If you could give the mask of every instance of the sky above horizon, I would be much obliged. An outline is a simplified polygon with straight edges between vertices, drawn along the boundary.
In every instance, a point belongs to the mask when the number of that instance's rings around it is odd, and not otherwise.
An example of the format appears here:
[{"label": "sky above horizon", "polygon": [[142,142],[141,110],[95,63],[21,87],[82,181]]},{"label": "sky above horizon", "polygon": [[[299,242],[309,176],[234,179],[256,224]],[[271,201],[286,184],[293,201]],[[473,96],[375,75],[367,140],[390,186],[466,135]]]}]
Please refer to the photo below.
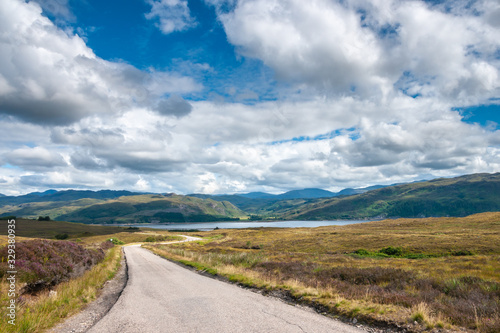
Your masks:
[{"label": "sky above horizon", "polygon": [[336,191],[349,187],[364,187],[483,172],[500,172],[500,2],[496,0],[436,0],[432,1],[354,0],[32,0],[1,0],[0,13],[0,194],[15,195],[50,189],[119,189],[148,192],[205,193],[279,192],[312,187]]}]

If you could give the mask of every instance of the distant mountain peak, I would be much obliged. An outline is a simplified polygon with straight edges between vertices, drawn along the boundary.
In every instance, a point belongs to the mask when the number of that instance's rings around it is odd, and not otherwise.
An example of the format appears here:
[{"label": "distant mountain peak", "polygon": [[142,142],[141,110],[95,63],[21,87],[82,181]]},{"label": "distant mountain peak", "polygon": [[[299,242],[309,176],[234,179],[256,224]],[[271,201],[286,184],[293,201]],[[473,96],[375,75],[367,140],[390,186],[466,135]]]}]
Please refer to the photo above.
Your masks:
[{"label": "distant mountain peak", "polygon": [[278,195],[277,198],[282,199],[309,199],[316,198],[331,197],[336,196],[336,193],[329,191],[317,188],[305,188],[307,189],[293,190],[289,191],[285,193]]},{"label": "distant mountain peak", "polygon": [[48,195],[53,194],[58,192],[58,191],[53,189],[49,189],[49,190],[43,192],[42,194],[44,195]]},{"label": "distant mountain peak", "polygon": [[242,194],[238,194],[239,196],[251,199],[263,199],[272,198],[276,197],[276,195],[263,192],[249,192],[251,193]]}]

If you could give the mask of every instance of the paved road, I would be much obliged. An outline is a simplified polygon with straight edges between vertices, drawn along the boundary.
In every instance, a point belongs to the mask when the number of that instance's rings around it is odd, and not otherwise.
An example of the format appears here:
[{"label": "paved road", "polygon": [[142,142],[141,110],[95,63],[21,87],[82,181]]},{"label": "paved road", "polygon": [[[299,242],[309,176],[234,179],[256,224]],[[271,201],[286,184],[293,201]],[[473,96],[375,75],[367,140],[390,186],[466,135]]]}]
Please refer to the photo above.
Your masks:
[{"label": "paved road", "polygon": [[363,331],[306,310],[286,304],[276,299],[263,296],[227,283],[205,277],[161,258],[138,246],[127,246],[125,250],[129,273],[129,280],[122,294],[109,313],[87,332],[94,333],[140,333],[158,332],[181,333],[200,332],[204,333],[271,332],[291,333],[296,332],[323,332],[358,333]]}]

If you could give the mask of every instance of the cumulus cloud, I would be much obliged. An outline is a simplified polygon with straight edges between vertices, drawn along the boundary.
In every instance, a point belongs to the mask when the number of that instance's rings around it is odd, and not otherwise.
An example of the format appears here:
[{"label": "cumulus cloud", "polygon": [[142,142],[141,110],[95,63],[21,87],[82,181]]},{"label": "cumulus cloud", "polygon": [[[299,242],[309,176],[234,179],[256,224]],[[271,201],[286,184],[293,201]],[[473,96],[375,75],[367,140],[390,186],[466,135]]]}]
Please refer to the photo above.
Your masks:
[{"label": "cumulus cloud", "polygon": [[[135,109],[116,117],[112,123],[96,117],[84,119],[70,126],[53,128],[51,132],[52,151],[65,156],[68,166],[59,168],[69,174],[75,182],[85,173],[110,180],[114,187],[123,186],[134,189],[145,182],[151,185],[151,190],[162,191],[167,188],[184,193],[199,191],[214,193],[241,192],[247,190],[268,190],[272,192],[296,188],[317,187],[328,187],[333,190],[350,187],[418,180],[423,175],[449,176],[470,171],[493,172],[500,166],[498,146],[500,135],[496,132],[487,132],[479,126],[463,123],[459,112],[450,111],[449,105],[402,96],[389,104],[369,102],[346,97],[333,103],[328,99],[284,103],[268,102],[255,105],[231,104],[220,105],[207,102],[191,102],[192,110],[187,117],[169,117],[144,109]],[[37,173],[46,182],[55,177],[47,172]],[[27,176],[34,183],[42,180]],[[125,184],[120,178],[129,179]],[[88,181],[95,185],[97,180]],[[68,183],[60,181],[61,186]],[[138,175],[144,180],[139,182]]]},{"label": "cumulus cloud", "polygon": [[149,0],[148,2],[152,7],[151,11],[145,15],[146,18],[152,20],[157,20],[157,27],[165,34],[169,34],[176,31],[183,31],[196,26],[196,21],[190,14],[187,0],[165,0],[153,1]]},{"label": "cumulus cloud", "polygon": [[179,118],[188,115],[192,110],[192,105],[181,97],[177,95],[172,95],[171,97],[165,100],[160,101],[156,109],[160,114],[169,116],[171,115]]},{"label": "cumulus cloud", "polygon": [[498,3],[493,1],[479,1],[472,4],[475,10],[459,8],[454,12],[419,1],[373,1],[359,0],[339,1],[315,0],[307,2],[296,0],[240,0],[233,11],[220,11],[219,16],[223,23],[230,42],[238,46],[240,54],[260,59],[267,65],[274,69],[279,79],[292,81],[299,85],[313,87],[325,94],[343,95],[348,94],[366,97],[386,97],[398,89],[412,96],[440,97],[466,104],[477,103],[499,94],[500,84],[498,71],[499,61],[496,56],[500,43],[497,37],[500,32],[498,25],[484,24],[485,19],[489,22],[498,10]]},{"label": "cumulus cloud", "polygon": [[190,156],[189,149],[190,138],[183,140],[179,138],[179,133],[174,140],[172,133],[172,127],[171,123],[176,118],[168,117],[143,109],[139,109],[125,113],[119,117],[114,118],[113,125],[100,119],[94,118],[85,119],[76,124],[63,128],[54,128],[51,132],[51,139],[53,143],[71,148],[70,159],[72,167],[83,170],[107,171],[114,170],[124,170],[147,173],[170,172],[183,169]]},{"label": "cumulus cloud", "polygon": [[240,1],[234,11],[220,16],[230,41],[240,47],[240,51],[245,55],[261,59],[276,71],[278,78],[315,85],[322,90],[334,88],[344,92],[371,79],[370,72],[381,56],[381,49],[372,31],[360,27],[358,17],[355,12],[350,11],[338,3],[327,1],[313,1],[313,4],[300,1]]},{"label": "cumulus cloud", "polygon": [[21,167],[26,170],[33,170],[48,169],[58,167],[66,166],[67,164],[62,156],[56,152],[50,151],[45,148],[41,147],[36,147],[32,148],[28,147],[24,147],[15,150],[4,155],[6,162],[12,165]]},{"label": "cumulus cloud", "polygon": [[33,2],[27,3],[15,0],[4,0],[0,4],[0,113],[11,115],[28,122],[53,125],[68,125],[88,116],[119,113],[138,105],[145,106],[152,105],[166,93],[183,93],[199,90],[201,86],[192,79],[178,74],[155,71],[142,71],[126,63],[106,61],[97,57],[81,38],[58,29],[48,18],[42,16],[40,6]]},{"label": "cumulus cloud", "polygon": [[93,155],[91,151],[87,149],[77,149],[71,156],[70,161],[73,166],[78,169],[88,170],[93,171],[103,169],[108,169],[107,163]]},{"label": "cumulus cloud", "polygon": [[[188,193],[197,191],[211,193],[258,191],[278,192],[295,188],[320,187],[335,190],[351,187],[385,184],[477,172],[497,172],[500,168],[500,130],[463,122],[463,116],[453,107],[490,102],[499,96],[499,27],[496,20],[499,9],[497,1],[477,1],[468,6],[457,6],[456,2],[442,1],[438,4],[420,1],[354,0],[339,1],[259,0],[222,1],[205,0],[215,6],[228,38],[240,55],[259,59],[291,88],[276,100],[263,102],[253,91],[229,84],[228,91],[235,99],[250,103],[224,103],[185,97],[205,88],[191,78],[180,74],[152,69],[140,70],[126,63],[106,61],[97,57],[81,38],[60,30],[43,15],[38,4],[11,0],[0,1],[0,132],[8,134],[0,136],[0,174],[2,193],[15,193],[46,188],[106,188]],[[162,16],[174,23],[165,26],[165,33],[190,28],[193,21],[185,1],[151,1],[153,9],[148,15],[160,25]],[[213,70],[207,65],[202,69],[210,74]],[[196,66],[193,62],[186,61],[184,67]]]}]

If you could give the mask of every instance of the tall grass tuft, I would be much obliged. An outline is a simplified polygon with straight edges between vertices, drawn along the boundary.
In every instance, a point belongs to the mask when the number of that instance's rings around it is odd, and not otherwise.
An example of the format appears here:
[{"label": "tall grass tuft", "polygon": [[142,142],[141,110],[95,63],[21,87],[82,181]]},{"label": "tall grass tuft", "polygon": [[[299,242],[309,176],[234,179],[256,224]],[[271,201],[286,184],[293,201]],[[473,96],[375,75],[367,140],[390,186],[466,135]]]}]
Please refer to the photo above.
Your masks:
[{"label": "tall grass tuft", "polygon": [[412,307],[411,311],[412,313],[410,319],[419,323],[429,323],[430,321],[429,306],[425,303],[422,302]]}]

